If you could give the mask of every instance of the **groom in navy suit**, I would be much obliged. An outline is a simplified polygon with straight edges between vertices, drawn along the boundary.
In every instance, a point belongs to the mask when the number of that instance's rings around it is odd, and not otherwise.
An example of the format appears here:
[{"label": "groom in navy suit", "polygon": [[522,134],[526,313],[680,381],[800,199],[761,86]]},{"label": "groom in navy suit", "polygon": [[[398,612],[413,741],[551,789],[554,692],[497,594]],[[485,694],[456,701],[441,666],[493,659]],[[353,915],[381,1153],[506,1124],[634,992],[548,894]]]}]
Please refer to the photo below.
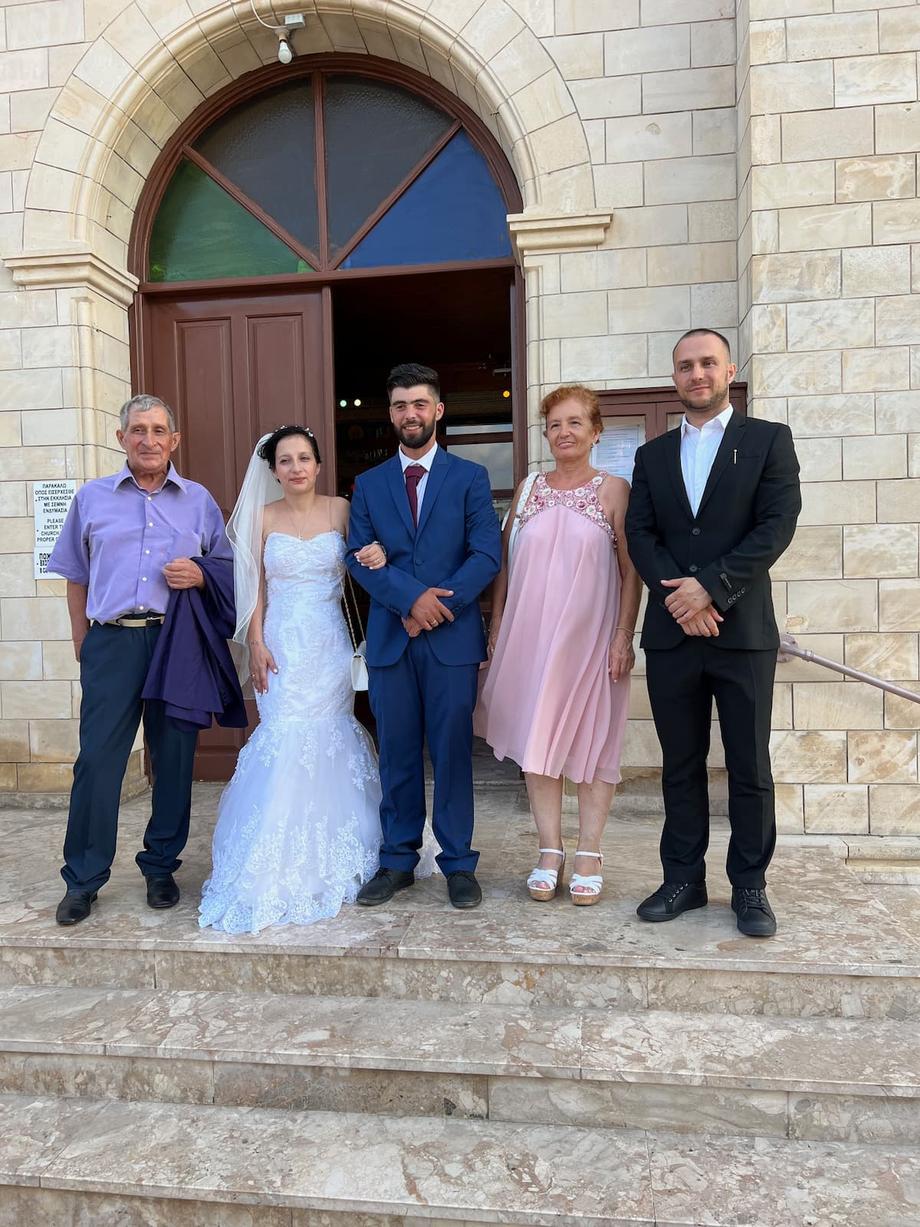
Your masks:
[{"label": "groom in navy suit", "polygon": [[[387,902],[397,891],[413,885],[426,814],[423,749],[426,737],[434,770],[433,830],[441,848],[437,861],[446,877],[451,904],[462,909],[479,905],[482,895],[474,874],[479,855],[471,847],[473,827],[472,728],[479,664],[487,657],[478,597],[500,570],[501,539],[486,469],[447,452],[436,443],[435,428],[443,413],[437,372],[427,367],[409,363],[392,369],[387,384],[390,418],[400,444],[396,456],[358,477],[351,506],[347,564],[352,575],[371,595],[366,646],[371,707],[376,721],[380,753],[382,842],[379,872],[359,891],[357,902],[369,907]],[[386,549],[386,566],[369,571],[356,562],[354,552],[374,540]]]}]

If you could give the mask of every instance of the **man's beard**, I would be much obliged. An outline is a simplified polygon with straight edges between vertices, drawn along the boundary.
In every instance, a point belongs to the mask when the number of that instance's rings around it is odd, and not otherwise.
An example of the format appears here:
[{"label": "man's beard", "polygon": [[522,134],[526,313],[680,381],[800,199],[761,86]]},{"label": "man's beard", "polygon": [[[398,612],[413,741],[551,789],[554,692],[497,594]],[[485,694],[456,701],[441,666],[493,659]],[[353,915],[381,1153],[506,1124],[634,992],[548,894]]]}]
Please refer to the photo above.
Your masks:
[{"label": "man's beard", "polygon": [[714,388],[712,395],[705,402],[699,403],[688,400],[678,394],[678,398],[686,409],[693,413],[706,413],[718,406],[724,407],[728,398],[729,384],[727,380],[721,386]]},{"label": "man's beard", "polygon": [[433,420],[429,426],[423,427],[421,431],[415,433],[410,438],[404,429],[396,428],[396,434],[399,441],[406,449],[416,450],[422,448],[429,442],[435,432],[436,424]]}]

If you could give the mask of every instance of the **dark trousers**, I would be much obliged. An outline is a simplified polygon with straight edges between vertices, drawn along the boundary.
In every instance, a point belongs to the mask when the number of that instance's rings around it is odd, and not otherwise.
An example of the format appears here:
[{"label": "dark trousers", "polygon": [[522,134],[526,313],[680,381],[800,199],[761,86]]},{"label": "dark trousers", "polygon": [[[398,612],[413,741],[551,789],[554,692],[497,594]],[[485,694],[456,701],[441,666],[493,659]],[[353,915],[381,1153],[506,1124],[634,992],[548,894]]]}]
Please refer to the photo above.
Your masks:
[{"label": "dark trousers", "polygon": [[717,709],[728,775],[731,835],[726,865],[729,882],[738,887],[762,887],[775,844],[775,810],[769,746],[776,650],[723,650],[702,637],[689,637],[675,649],[646,651],[647,683],[652,710],[663,755],[662,784],[666,816],[659,849],[666,882],[696,882],[705,879],[705,858],[709,837],[709,803],[707,766],[713,698]]},{"label": "dark trousers", "polygon": [[445,666],[434,656],[426,632],[410,640],[403,655],[393,666],[369,668],[369,697],[378,732],[382,797],[380,810],[383,841],[380,857],[381,867],[411,872],[418,862],[426,813],[423,751],[426,737],[434,771],[433,831],[442,849],[436,860],[444,873],[475,869],[479,855],[471,847],[473,827],[472,714],[477,695],[478,665]]},{"label": "dark trousers", "polygon": [[142,702],[141,693],[160,627],[132,628],[93,624],[82,645],[80,667],[82,698],[80,717],[80,748],[75,767],[61,873],[69,890],[97,891],[108,880],[115,854],[120,793],[127,762],[142,717],[153,773],[152,813],[144,837],[144,850],[135,857],[144,876],[171,873],[180,865],[179,856],[188,839],[192,776],[197,733],[181,731],[165,716],[162,702]]}]

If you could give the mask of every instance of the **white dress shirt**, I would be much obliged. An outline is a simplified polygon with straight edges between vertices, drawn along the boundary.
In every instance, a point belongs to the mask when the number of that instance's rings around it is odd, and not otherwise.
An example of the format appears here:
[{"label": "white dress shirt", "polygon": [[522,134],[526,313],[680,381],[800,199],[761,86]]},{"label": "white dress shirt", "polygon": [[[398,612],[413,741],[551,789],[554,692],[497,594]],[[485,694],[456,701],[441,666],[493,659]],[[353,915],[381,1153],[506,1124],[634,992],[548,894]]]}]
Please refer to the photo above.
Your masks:
[{"label": "white dress shirt", "polygon": [[726,428],[733,414],[733,408],[729,406],[719,414],[705,423],[701,428],[693,427],[684,415],[681,424],[681,436],[680,455],[683,480],[692,511],[696,516],[715,458]]},{"label": "white dress shirt", "polygon": [[427,485],[428,476],[438,448],[437,442],[423,456],[414,459],[406,455],[401,446],[398,452],[404,477],[406,469],[411,465],[419,464],[427,471],[420,479],[416,488],[417,506],[418,517],[420,518],[425,490]]}]

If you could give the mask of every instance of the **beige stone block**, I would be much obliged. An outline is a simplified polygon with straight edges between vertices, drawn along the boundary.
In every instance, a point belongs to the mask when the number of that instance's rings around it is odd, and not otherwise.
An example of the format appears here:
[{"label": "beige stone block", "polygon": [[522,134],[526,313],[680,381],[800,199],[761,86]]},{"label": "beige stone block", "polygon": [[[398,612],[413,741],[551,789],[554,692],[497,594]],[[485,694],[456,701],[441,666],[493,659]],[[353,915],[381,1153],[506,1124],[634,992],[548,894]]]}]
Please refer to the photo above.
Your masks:
[{"label": "beige stone block", "polygon": [[619,381],[629,379],[640,379],[648,375],[647,335],[612,335],[591,338],[565,339],[561,341],[561,362],[558,382],[601,381]]},{"label": "beige stone block", "polygon": [[780,304],[769,304],[765,305],[754,305],[749,312],[750,345],[753,352],[764,353],[776,353],[783,352],[787,349],[786,330],[786,308]]},{"label": "beige stone block", "polygon": [[605,119],[609,117],[634,114],[641,109],[641,79],[637,76],[625,77],[603,77],[592,80],[580,80],[572,82],[569,88],[580,116],[584,119]]},{"label": "beige stone block", "polygon": [[782,161],[781,116],[771,115],[759,115],[751,117],[749,128],[750,132],[750,156],[753,164],[764,164]]},{"label": "beige stone block", "polygon": [[630,74],[640,70],[645,74],[690,67],[690,25],[674,25],[666,27],[646,27],[608,33],[604,38],[604,70],[609,75]]},{"label": "beige stone block", "polygon": [[875,301],[870,298],[858,299],[826,300],[806,303],[790,303],[787,309],[787,330],[788,346],[791,351],[871,346],[875,340]]},{"label": "beige stone block", "polygon": [[753,167],[751,172],[752,192],[752,206],[755,210],[777,208],[789,209],[801,206],[810,206],[833,203],[835,193],[835,169],[833,160],[814,162],[785,163]]},{"label": "beige stone block", "polygon": [[0,553],[7,553],[16,554],[32,548],[34,544],[33,522],[31,518],[27,517],[8,518],[3,523],[3,532],[0,538]]},{"label": "beige stone block", "polygon": [[904,103],[876,107],[876,141],[875,152],[879,154],[905,154],[909,151],[920,151],[920,106],[916,103]]},{"label": "beige stone block", "polygon": [[5,718],[16,719],[47,719],[70,718],[72,713],[71,683],[62,681],[6,681],[0,682],[0,707]]},{"label": "beige stone block", "polygon": [[6,597],[0,600],[0,620],[4,640],[15,640],[30,641],[38,639],[70,639],[70,625],[66,602],[63,598],[55,597],[36,599]]},{"label": "beige stone block", "polygon": [[736,192],[735,155],[712,155],[687,158],[675,158],[647,163],[645,170],[645,199],[648,204],[663,204],[734,198]]},{"label": "beige stone block", "polygon": [[751,110],[753,114],[781,114],[793,111],[811,111],[834,108],[834,82],[833,61],[827,59],[804,63],[777,63],[752,65],[750,72]]},{"label": "beige stone block", "polygon": [[0,79],[3,83],[3,91],[11,93],[45,87],[49,87],[48,70],[48,54],[44,46],[32,49],[0,52]]},{"label": "beige stone block", "polygon": [[916,733],[908,731],[854,731],[848,734],[848,772],[850,783],[895,783],[916,782],[918,778],[918,754]]},{"label": "beige stone block", "polygon": [[796,437],[873,434],[875,427],[874,400],[871,394],[852,394],[845,395],[790,397],[788,404],[788,417],[790,428]]},{"label": "beige stone block", "polygon": [[77,444],[81,442],[79,411],[75,409],[60,409],[45,411],[30,411],[22,414],[22,444],[27,447]]},{"label": "beige stone block", "polygon": [[815,732],[794,730],[772,732],[770,741],[771,757],[774,777],[777,783],[790,783],[798,785],[808,782],[841,782],[846,780],[847,765],[846,752],[846,733],[833,731]]},{"label": "beige stone block", "polygon": [[0,481],[59,479],[74,475],[66,471],[66,458],[61,447],[36,447],[32,448],[10,447],[0,449]]},{"label": "beige stone block", "polygon": [[[826,667],[790,655],[786,660],[778,663],[776,678],[782,681],[826,681],[829,676]],[[844,650],[843,646],[844,636],[840,634],[803,634],[796,632],[794,636],[797,646],[831,660],[842,661]]]},{"label": "beige stone block", "polygon": [[11,720],[0,720],[0,762],[7,763],[13,763],[29,759],[29,738],[28,723],[24,720]]},{"label": "beige stone block", "polygon": [[85,43],[74,43],[62,46],[53,46],[48,49],[48,64],[47,85],[52,86],[62,86],[70,77],[76,65],[81,59],[89,44]]},{"label": "beige stone block", "polygon": [[[36,590],[33,575],[33,557],[30,542],[29,553],[11,554],[0,553],[0,597],[20,597],[33,596]],[[31,632],[26,638],[32,638]]]},{"label": "beige stone block", "polygon": [[749,28],[750,50],[750,63],[754,65],[781,63],[787,61],[786,38],[786,23],[781,20],[751,22]]},{"label": "beige stone block", "polygon": [[689,206],[689,242],[697,243],[723,241],[737,238],[736,210],[733,202],[729,201],[696,202]]},{"label": "beige stone block", "polygon": [[886,200],[873,204],[873,228],[874,240],[876,244],[911,242],[920,241],[920,200]]},{"label": "beige stone block", "polygon": [[899,478],[907,476],[907,436],[890,434],[873,437],[861,437],[845,439],[843,445],[844,479]]},{"label": "beige stone block", "polygon": [[579,164],[583,155],[584,143],[580,119],[574,114],[534,132],[531,137],[532,149],[538,172],[545,173],[559,169],[570,168]]},{"label": "beige stone block", "polygon": [[605,237],[604,248],[637,248],[680,243],[688,240],[688,209],[686,204],[624,209],[613,221]]},{"label": "beige stone block", "polygon": [[567,337],[603,336],[607,330],[607,304],[606,295],[602,290],[580,293],[569,293],[544,296],[542,300],[543,329],[541,334],[547,339]]},{"label": "beige stone block", "polygon": [[0,332],[0,369],[19,369],[22,364],[21,331],[17,329],[5,329]]},{"label": "beige stone block", "polygon": [[0,518],[22,517],[27,515],[26,484],[22,482],[2,482],[0,486]]},{"label": "beige stone block", "polygon": [[38,2],[25,5],[13,5],[8,8],[6,16],[6,29],[7,45],[10,51],[31,47],[46,47],[53,44],[67,43],[84,37],[82,0],[38,0]]},{"label": "beige stone block", "polygon": [[876,519],[875,483],[871,481],[827,481],[806,483],[802,488],[802,511],[798,521],[800,525],[845,524],[873,524]]},{"label": "beige stone block", "polygon": [[879,29],[879,49],[883,52],[893,52],[913,50],[920,50],[920,11],[914,7],[902,7],[900,2],[898,7],[888,10],[883,10],[878,13]]},{"label": "beige stone block", "polygon": [[79,749],[79,720],[73,719],[43,720],[39,719],[30,721],[29,734],[31,758],[33,762],[54,762],[74,763]]},{"label": "beige stone block", "polygon": [[856,578],[915,577],[918,570],[918,527],[914,524],[879,524],[875,525],[848,526],[844,530],[844,576]]},{"label": "beige stone block", "polygon": [[67,794],[72,786],[72,768],[69,764],[57,763],[19,763],[16,769],[17,773],[15,788],[21,792]]},{"label": "beige stone block", "polygon": [[39,89],[23,91],[10,95],[10,123],[12,132],[39,131],[43,129],[59,92],[56,88]]},{"label": "beige stone block", "polygon": [[[708,326],[716,327],[727,336],[734,326],[738,316],[738,305],[737,282],[733,279],[725,282],[691,285],[691,318],[695,321],[706,319]],[[733,347],[737,350],[737,344]]]},{"label": "beige stone block", "polygon": [[881,690],[864,685],[851,685],[841,680],[825,682],[797,682],[793,684],[793,701],[795,728],[800,729],[880,729],[883,724],[883,702]]},{"label": "beige stone block", "polygon": [[54,290],[17,290],[0,294],[0,328],[12,328],[41,326],[57,323],[57,308]]},{"label": "beige stone block", "polygon": [[861,56],[875,54],[878,50],[878,33],[877,18],[875,12],[858,12],[842,14],[794,17],[787,20],[786,25],[787,54],[790,61],[808,61],[831,57]]},{"label": "beige stone block", "polygon": [[23,329],[22,341],[23,366],[27,368],[38,367],[68,366],[73,364],[75,360],[77,340],[77,329],[65,325],[52,327]]},{"label": "beige stone block", "polygon": [[121,86],[134,75],[134,69],[102,37],[91,45],[74,70],[77,76],[104,97],[112,97],[117,95]]},{"label": "beige stone block", "polygon": [[36,132],[16,132],[8,134],[0,135],[0,171],[30,170],[34,160],[39,140],[40,134]]},{"label": "beige stone block", "polygon": [[916,56],[909,53],[838,58],[834,63],[834,97],[836,106],[873,105],[915,100],[917,96]]},{"label": "beige stone block", "polygon": [[910,249],[906,244],[889,247],[863,247],[844,250],[842,254],[842,292],[845,297],[896,295],[908,293],[910,289],[911,271],[911,260]]},{"label": "beige stone block", "polygon": [[878,518],[880,522],[895,523],[916,523],[920,518],[920,479],[903,479],[901,480],[881,480],[878,484]]},{"label": "beige stone block", "polygon": [[649,286],[676,285],[734,280],[736,276],[736,244],[732,242],[701,244],[686,244],[673,247],[661,247],[648,250],[648,282]]},{"label": "beige stone block", "polygon": [[736,148],[736,113],[734,108],[699,110],[693,113],[693,155],[709,155],[734,153]]},{"label": "beige stone block", "polygon": [[[799,526],[790,546],[771,568],[771,577],[775,580],[841,578],[842,574],[842,529],[838,526]],[[815,441],[818,446],[823,446],[824,441]]]},{"label": "beige stone block", "polygon": [[784,158],[790,162],[818,159],[850,157],[875,153],[873,114],[873,107],[811,112],[794,112],[782,116],[782,148]]},{"label": "beige stone block", "polygon": [[79,663],[75,657],[73,646],[70,641],[55,641],[46,641],[42,646],[43,678],[50,680],[64,680],[73,681],[79,679]]},{"label": "beige stone block", "polygon": [[597,206],[618,210],[631,209],[641,205],[643,201],[643,162],[594,166],[594,178]]},{"label": "beige stone block", "polygon": [[641,13],[642,24],[650,26],[665,26],[672,23],[683,22],[706,22],[732,18],[735,12],[734,0],[681,0],[680,4],[671,0],[642,0]]},{"label": "beige stone block", "polygon": [[606,138],[607,158],[608,162],[630,162],[661,158],[675,158],[690,155],[692,151],[692,116],[687,113],[666,115],[640,115],[608,120],[606,124]]},{"label": "beige stone block", "polygon": [[0,679],[11,680],[41,680],[43,676],[42,665],[42,646],[40,642],[0,642]]},{"label": "beige stone block", "polygon": [[877,304],[876,315],[876,338],[879,344],[901,345],[920,342],[920,296],[906,295],[881,298]]},{"label": "beige stone block", "polygon": [[564,253],[561,257],[561,287],[563,292],[602,290],[646,285],[646,253],[644,249],[598,250],[587,252]]},{"label": "beige stone block", "polygon": [[780,211],[780,249],[787,251],[810,251],[823,247],[845,247],[848,243],[855,246],[871,244],[872,234],[871,204],[838,204],[824,207],[785,208]]},{"label": "beige stone block", "polygon": [[796,452],[800,467],[800,480],[806,483],[840,481],[842,474],[841,440],[837,439],[818,439],[812,438],[796,441]]},{"label": "beige stone block", "polygon": [[879,629],[883,631],[920,631],[920,579],[880,579],[879,584]]},{"label": "beige stone block", "polygon": [[837,200],[843,202],[890,200],[914,196],[916,182],[915,159],[909,155],[899,156],[883,156],[844,159],[837,162]]},{"label": "beige stone block", "polygon": [[628,721],[625,731],[621,763],[625,767],[647,767],[661,765],[661,750],[653,722],[649,720],[637,720]]},{"label": "beige stone block", "polygon": [[777,831],[782,834],[802,834],[804,830],[803,788],[800,784],[783,784],[774,785],[776,820]]},{"label": "beige stone block", "polygon": [[555,13],[555,30],[557,35],[574,34],[586,32],[618,30],[639,25],[639,0],[608,0],[600,7],[595,0],[556,0]]},{"label": "beige stone block", "polygon": [[868,803],[868,789],[865,785],[839,783],[835,784],[806,784],[804,788],[805,833],[848,834],[868,834],[869,828]]},{"label": "beige stone block", "polygon": [[672,111],[732,107],[735,101],[735,71],[733,66],[694,68],[643,74],[642,101],[643,110],[652,114]]},{"label": "beige stone block", "polygon": [[839,297],[841,285],[841,258],[839,252],[820,252],[813,255],[803,254],[783,254],[754,256],[751,262],[752,294],[754,302],[788,302]]},{"label": "beige stone block", "polygon": [[752,362],[754,385],[763,396],[796,395],[839,391],[841,380],[840,353],[833,352],[818,352],[754,355]]},{"label": "beige stone block", "polygon": [[888,679],[916,676],[918,672],[918,642],[916,634],[904,633],[877,633],[873,634],[850,634],[845,636],[845,649],[844,663],[855,669]]},{"label": "beige stone block", "polygon": [[869,786],[870,830],[873,835],[907,836],[920,834],[920,801],[917,785],[878,784]]},{"label": "beige stone block", "polygon": [[[594,33],[545,38],[541,40],[543,48],[553,60],[566,81],[574,81],[586,78],[599,78],[605,74],[605,55],[604,34]],[[636,64],[623,71],[630,74],[636,72]],[[618,69],[607,67],[608,75],[615,75]],[[503,53],[499,53],[498,61]],[[498,70],[502,69],[499,62]],[[516,39],[509,46],[513,46]]]},{"label": "beige stone block", "polygon": [[794,635],[800,630],[811,632],[870,631],[878,628],[878,603],[877,586],[873,580],[846,580],[792,581],[787,585],[790,629]]},{"label": "beige stone block", "polygon": [[[886,692],[884,697],[885,707],[885,728],[895,730],[920,730],[920,703],[914,700]],[[913,677],[906,680],[897,678],[887,678],[913,694],[920,694],[920,682],[917,678],[915,669]]]},{"label": "beige stone block", "polygon": [[910,348],[893,346],[846,351],[843,354],[843,388],[844,392],[883,391],[907,389],[910,384]]},{"label": "beige stone block", "polygon": [[911,477],[920,477],[920,434],[914,434],[909,436],[908,455],[909,453],[909,473]]},{"label": "beige stone block", "polygon": [[512,103],[518,113],[522,122],[528,129],[540,127],[553,122],[572,112],[574,108],[572,98],[555,68],[520,90],[513,96]]},{"label": "beige stone block", "polygon": [[774,687],[774,691],[771,720],[771,725],[774,730],[784,730],[793,728],[792,688],[790,683],[777,683]]},{"label": "beige stone block", "polygon": [[685,329],[690,327],[690,302],[689,287],[636,287],[638,288],[610,291],[608,296],[609,321],[608,326],[610,333],[619,334]]}]

